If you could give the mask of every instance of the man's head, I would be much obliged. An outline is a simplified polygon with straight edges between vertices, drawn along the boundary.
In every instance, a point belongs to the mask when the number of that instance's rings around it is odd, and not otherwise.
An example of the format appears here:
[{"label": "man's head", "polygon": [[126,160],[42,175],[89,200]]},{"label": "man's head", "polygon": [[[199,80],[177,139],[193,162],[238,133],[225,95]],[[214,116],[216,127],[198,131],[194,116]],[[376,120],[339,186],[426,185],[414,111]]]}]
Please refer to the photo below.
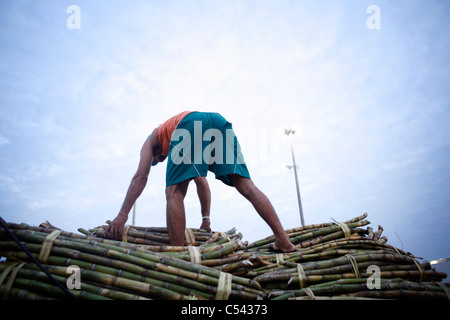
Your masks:
[{"label": "man's head", "polygon": [[161,147],[159,146],[157,146],[157,147],[153,149],[153,153],[152,166],[154,166],[158,164],[159,162],[163,162],[167,157],[166,155],[162,155],[161,151]]}]

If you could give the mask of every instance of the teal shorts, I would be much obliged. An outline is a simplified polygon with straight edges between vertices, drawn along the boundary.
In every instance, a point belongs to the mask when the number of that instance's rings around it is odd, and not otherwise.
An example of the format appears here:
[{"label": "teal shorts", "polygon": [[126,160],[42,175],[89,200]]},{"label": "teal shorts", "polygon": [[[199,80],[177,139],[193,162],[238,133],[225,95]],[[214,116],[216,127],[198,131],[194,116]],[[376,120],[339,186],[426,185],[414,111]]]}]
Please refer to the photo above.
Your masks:
[{"label": "teal shorts", "polygon": [[214,172],[216,178],[228,185],[233,186],[229,174],[237,174],[246,178],[250,178],[250,176],[242,155],[238,140],[233,131],[232,124],[218,113],[192,112],[185,117],[178,125],[173,134],[170,144],[166,174],[166,186],[177,184],[186,180],[201,176],[205,177],[208,171]]}]

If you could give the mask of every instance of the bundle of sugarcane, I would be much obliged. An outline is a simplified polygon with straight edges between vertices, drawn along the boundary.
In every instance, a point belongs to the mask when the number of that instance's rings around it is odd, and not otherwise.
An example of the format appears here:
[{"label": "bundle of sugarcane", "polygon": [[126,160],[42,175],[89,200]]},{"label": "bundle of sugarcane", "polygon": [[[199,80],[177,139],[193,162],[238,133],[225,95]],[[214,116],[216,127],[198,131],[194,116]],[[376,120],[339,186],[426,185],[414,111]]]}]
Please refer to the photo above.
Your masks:
[{"label": "bundle of sugarcane", "polygon": [[372,276],[372,269],[377,268],[379,271],[379,277],[384,279],[401,278],[406,280],[421,281],[441,281],[446,275],[431,269],[430,264],[426,262],[421,264],[412,257],[406,255],[372,252],[361,252],[346,255],[341,257],[324,260],[301,263],[288,262],[283,264],[282,267],[259,275],[254,278],[266,289],[283,289],[288,290],[294,288],[301,288],[312,285],[342,279],[366,279]]},{"label": "bundle of sugarcane", "polygon": [[288,291],[271,291],[270,298],[274,300],[301,300],[305,299],[322,300],[335,299],[333,300],[362,299],[426,299],[449,300],[449,284],[434,282],[418,282],[410,281],[399,278],[387,279],[381,278],[376,286],[371,280],[363,279],[342,279],[309,286],[301,289]]},{"label": "bundle of sugarcane", "polygon": [[[369,271],[376,267],[379,272],[378,276],[384,280],[393,279],[400,279],[404,281],[416,281],[421,283],[420,288],[427,288],[428,282],[441,282],[447,275],[431,269],[430,263],[425,262],[420,264],[413,255],[387,244],[387,238],[381,236],[383,229],[380,225],[375,233],[369,226],[366,230],[359,228],[370,223],[365,220],[367,213],[343,223],[338,222],[307,226],[299,228],[286,230],[291,242],[296,245],[297,251],[291,253],[275,254],[270,252],[269,245],[274,242],[275,237],[271,236],[248,245],[248,252],[252,252],[257,258],[253,258],[251,267],[247,266],[234,270],[233,274],[244,276],[257,280],[271,297],[311,296],[309,289],[331,281],[340,281],[353,280],[365,283],[373,274]],[[372,292],[368,293],[364,292],[359,288],[358,294],[365,297],[374,297],[378,294]],[[442,287],[433,285],[434,289],[442,291],[438,296],[446,295],[446,291]],[[396,296],[392,292],[382,297]],[[335,287],[330,292],[333,296]],[[408,297],[416,296],[409,293]]]},{"label": "bundle of sugarcane", "polygon": [[[81,289],[68,291],[81,299],[256,299],[261,299],[264,295],[261,287],[256,281],[220,271],[210,267],[184,260],[163,253],[146,250],[145,246],[72,233],[43,227],[34,227],[23,224],[5,223],[6,228],[0,228],[0,257],[7,257],[6,261],[0,263],[0,291],[2,297],[39,299],[67,297],[62,289],[53,285],[50,280],[36,265],[16,241],[12,240],[8,231],[12,233],[32,256],[51,274],[54,279],[65,286],[71,275],[67,268],[75,265],[79,272]],[[209,246],[217,246],[213,243]]]},{"label": "bundle of sugarcane", "polygon": [[[225,232],[208,232],[205,230],[189,228],[185,230],[186,246],[170,246],[166,227],[151,227],[153,228],[134,226],[125,226],[121,243],[130,243],[139,245],[140,249],[156,252],[173,257],[207,266],[224,266],[222,271],[226,272],[239,266],[227,265],[223,265],[238,261],[241,264],[249,264],[248,260],[243,261],[247,255],[243,254],[239,254],[234,257],[223,258],[229,254],[246,247],[246,243],[242,242],[242,233],[237,233],[235,228]],[[105,239],[109,239],[105,234],[106,225],[88,230],[79,227],[78,231],[90,237],[99,237]],[[158,237],[159,243],[154,242]]]},{"label": "bundle of sugarcane", "polygon": [[342,279],[310,286],[298,290],[284,291],[272,291],[270,294],[272,300],[300,300],[307,299],[318,300],[333,299],[337,300],[358,299],[419,299],[448,300],[450,297],[450,284],[438,282],[418,282],[410,281],[400,278],[394,278],[392,279],[379,279],[379,283],[376,287],[371,280],[363,279]]},{"label": "bundle of sugarcane", "polygon": [[[363,229],[357,227],[361,227],[370,224],[370,222],[364,219],[368,216],[365,212],[363,215],[357,217],[342,223],[334,222],[308,225],[297,228],[285,230],[291,241],[298,249],[308,248],[309,247],[332,240],[347,237],[361,237],[365,235],[374,240],[379,240],[382,230],[381,226],[378,232],[374,234],[371,228]],[[265,252],[269,251],[269,246],[275,242],[275,237],[272,235],[268,237],[249,244],[247,248],[252,251]]]},{"label": "bundle of sugarcane", "polygon": [[[124,227],[122,235],[122,241],[137,244],[148,245],[148,248],[153,251],[167,251],[167,247],[169,244],[169,239],[168,232],[166,227],[144,227],[128,225]],[[209,232],[203,229],[187,228],[185,231],[186,246],[195,246],[212,243],[219,243],[227,242],[230,238],[237,237],[242,238],[242,235],[236,234],[236,229],[234,228],[225,232]],[[105,231],[111,221],[106,221],[107,224],[92,228],[87,230],[83,228],[79,228],[78,231],[86,235],[92,235],[103,238],[108,238]],[[175,248],[171,248],[172,252]]]},{"label": "bundle of sugarcane", "polygon": [[[298,228],[285,230],[291,241],[296,247],[297,251],[290,253],[281,254],[276,254],[270,250],[270,246],[275,242],[275,238],[271,236],[252,243],[247,246],[247,253],[254,253],[252,261],[253,269],[245,268],[237,269],[234,274],[244,275],[254,277],[262,273],[270,271],[275,268],[281,268],[292,263],[297,263],[307,261],[314,261],[328,259],[363,250],[381,250],[384,252],[399,252],[401,251],[387,244],[387,237],[380,237],[383,229],[380,225],[377,232],[373,232],[372,228],[364,229],[360,227],[370,224],[366,219],[367,213],[342,223],[336,222],[309,225]],[[284,264],[279,266],[281,260]]]}]

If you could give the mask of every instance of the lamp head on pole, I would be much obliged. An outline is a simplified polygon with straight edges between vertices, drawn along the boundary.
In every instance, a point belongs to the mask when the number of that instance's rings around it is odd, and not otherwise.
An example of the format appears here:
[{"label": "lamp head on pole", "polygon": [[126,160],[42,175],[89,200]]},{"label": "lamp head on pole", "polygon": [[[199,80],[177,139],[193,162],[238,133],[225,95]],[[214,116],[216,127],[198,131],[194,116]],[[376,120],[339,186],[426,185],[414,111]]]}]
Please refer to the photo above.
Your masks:
[{"label": "lamp head on pole", "polygon": [[286,135],[295,134],[296,131],[291,128],[289,129],[285,129],[285,133]]}]

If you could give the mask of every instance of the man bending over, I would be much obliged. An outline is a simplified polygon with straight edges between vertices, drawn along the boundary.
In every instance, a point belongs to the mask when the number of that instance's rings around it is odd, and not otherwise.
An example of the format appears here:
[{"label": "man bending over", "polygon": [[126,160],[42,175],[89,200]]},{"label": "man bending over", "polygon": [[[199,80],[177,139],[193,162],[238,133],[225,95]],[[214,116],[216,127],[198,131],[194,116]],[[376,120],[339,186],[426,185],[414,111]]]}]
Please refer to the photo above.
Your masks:
[{"label": "man bending over", "polygon": [[190,181],[194,178],[202,207],[202,213],[203,219],[202,228],[210,229],[209,220],[209,210],[210,196],[209,187],[205,178],[208,171],[214,172],[216,178],[228,185],[236,188],[238,192],[251,202],[255,209],[272,230],[276,240],[271,249],[278,252],[291,252],[296,250],[285,232],[271,203],[264,193],[255,186],[250,176],[231,124],[223,117],[217,113],[197,112],[185,111],[169,119],[154,130],[145,142],[141,150],[139,166],[131,182],[121,209],[116,218],[111,222],[106,231],[115,239],[119,239],[131,208],[142,192],[147,182],[151,167],[168,158],[166,174],[167,227],[171,246],[184,246],[186,222],[184,204],[184,200]]}]

